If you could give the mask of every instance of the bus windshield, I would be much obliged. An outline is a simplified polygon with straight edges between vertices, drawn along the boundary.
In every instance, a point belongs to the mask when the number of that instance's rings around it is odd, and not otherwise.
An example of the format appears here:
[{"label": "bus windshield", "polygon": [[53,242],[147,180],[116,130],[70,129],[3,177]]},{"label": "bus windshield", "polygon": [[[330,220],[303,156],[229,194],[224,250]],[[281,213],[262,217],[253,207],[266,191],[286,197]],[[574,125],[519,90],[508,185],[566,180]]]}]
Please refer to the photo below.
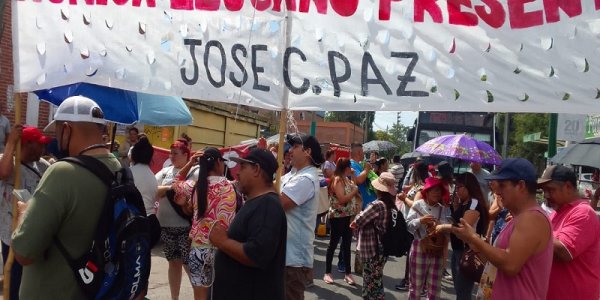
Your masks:
[{"label": "bus windshield", "polygon": [[428,141],[434,138],[445,135],[462,134],[466,134],[473,137],[478,140],[485,142],[495,147],[494,115],[491,113],[465,112],[419,112],[419,116],[415,122],[414,135],[408,137],[409,141],[413,141],[413,150]]}]

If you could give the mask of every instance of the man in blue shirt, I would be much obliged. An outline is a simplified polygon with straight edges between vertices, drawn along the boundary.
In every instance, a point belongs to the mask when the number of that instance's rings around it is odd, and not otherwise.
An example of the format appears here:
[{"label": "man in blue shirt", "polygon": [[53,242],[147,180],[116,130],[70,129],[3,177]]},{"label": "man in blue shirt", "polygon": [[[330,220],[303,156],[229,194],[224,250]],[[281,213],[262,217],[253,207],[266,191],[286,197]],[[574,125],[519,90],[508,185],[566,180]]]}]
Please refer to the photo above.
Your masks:
[{"label": "man in blue shirt", "polygon": [[373,202],[376,198],[375,192],[372,190],[370,190],[370,186],[369,173],[372,173],[371,170],[372,167],[370,163],[365,161],[364,164],[364,169],[361,163],[364,159],[364,153],[363,149],[362,144],[358,143],[351,143],[351,167],[354,171],[355,175],[355,182],[357,185],[361,194],[363,203],[362,204],[363,210],[369,203]]}]

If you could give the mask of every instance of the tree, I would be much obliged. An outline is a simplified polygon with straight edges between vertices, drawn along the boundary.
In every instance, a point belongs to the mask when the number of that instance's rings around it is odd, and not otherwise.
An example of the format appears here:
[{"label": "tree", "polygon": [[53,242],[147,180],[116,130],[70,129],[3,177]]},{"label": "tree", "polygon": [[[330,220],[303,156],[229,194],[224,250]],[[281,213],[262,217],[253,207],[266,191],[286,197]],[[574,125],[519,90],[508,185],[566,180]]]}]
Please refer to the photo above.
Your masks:
[{"label": "tree", "polygon": [[364,129],[365,127],[365,121],[366,123],[366,128],[367,140],[371,140],[375,138],[375,134],[373,131],[373,123],[375,116],[375,112],[373,111],[364,112],[360,111],[337,111],[333,112],[327,112],[325,117],[325,121],[336,122],[349,122]]},{"label": "tree", "polygon": [[394,143],[393,138],[388,132],[381,130],[377,130],[374,134],[376,140],[389,141],[393,143]]},{"label": "tree", "polygon": [[374,136],[375,140],[380,140],[392,142],[394,144],[398,147],[395,153],[402,154],[410,151],[411,147],[411,143],[407,142],[406,138],[407,132],[409,128],[401,123],[397,123],[392,125],[392,126],[388,131],[380,130],[375,131]]},{"label": "tree", "polygon": [[529,160],[536,166],[544,165],[544,154],[547,149],[547,144],[531,142],[523,143],[523,137],[528,134],[539,132],[546,137],[548,136],[548,132],[549,114],[538,114],[529,113],[525,114],[511,114],[510,130],[509,137],[509,150],[508,152],[510,157],[521,157]]},{"label": "tree", "polygon": [[407,134],[409,129],[410,128],[400,123],[395,123],[397,124],[393,124],[388,133],[393,137],[391,141],[398,146],[397,153],[402,154],[406,153],[411,151],[411,142],[407,142]]}]

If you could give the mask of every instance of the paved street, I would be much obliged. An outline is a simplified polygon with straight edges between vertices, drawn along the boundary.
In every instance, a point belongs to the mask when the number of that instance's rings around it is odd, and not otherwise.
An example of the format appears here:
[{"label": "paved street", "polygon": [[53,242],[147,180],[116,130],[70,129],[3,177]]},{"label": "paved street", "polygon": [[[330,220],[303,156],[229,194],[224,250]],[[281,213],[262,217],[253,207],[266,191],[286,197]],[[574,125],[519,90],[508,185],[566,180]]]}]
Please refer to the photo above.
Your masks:
[{"label": "paved street", "polygon": [[[317,238],[315,242],[315,253],[314,286],[309,288],[305,294],[305,300],[327,299],[325,300],[361,299],[362,278],[354,274],[354,278],[357,283],[355,287],[350,286],[343,281],[343,274],[339,273],[335,265],[337,262],[337,252],[334,260],[333,273],[335,283],[331,285],[325,284],[322,279],[325,269],[325,259],[326,249],[328,245],[329,238]],[[152,270],[148,295],[148,299],[163,299],[168,300],[170,296],[167,273],[167,263],[162,254],[162,245],[153,250]],[[384,273],[384,283],[386,295],[386,299],[408,299],[406,292],[400,292],[394,289],[394,287],[404,275],[404,269],[405,257],[400,259],[392,258],[386,263]],[[187,275],[184,275],[180,296],[181,300],[193,299],[193,295]],[[451,281],[443,280],[443,286],[442,299],[452,299],[454,293]],[[355,249],[355,243],[352,243],[352,249]],[[354,260],[354,250],[353,253],[353,262]]]}]

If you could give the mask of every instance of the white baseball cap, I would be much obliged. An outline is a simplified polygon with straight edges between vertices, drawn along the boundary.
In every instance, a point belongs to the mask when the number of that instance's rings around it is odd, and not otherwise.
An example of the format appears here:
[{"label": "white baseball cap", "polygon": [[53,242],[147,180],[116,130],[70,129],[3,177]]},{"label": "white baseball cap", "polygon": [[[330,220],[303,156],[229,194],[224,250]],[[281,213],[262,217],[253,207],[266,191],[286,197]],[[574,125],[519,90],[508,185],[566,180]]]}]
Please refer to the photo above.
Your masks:
[{"label": "white baseball cap", "polygon": [[71,96],[63,101],[59,106],[54,116],[53,121],[44,128],[44,131],[54,131],[56,121],[85,122],[101,124],[105,124],[104,114],[98,104],[91,99],[83,96]]}]

